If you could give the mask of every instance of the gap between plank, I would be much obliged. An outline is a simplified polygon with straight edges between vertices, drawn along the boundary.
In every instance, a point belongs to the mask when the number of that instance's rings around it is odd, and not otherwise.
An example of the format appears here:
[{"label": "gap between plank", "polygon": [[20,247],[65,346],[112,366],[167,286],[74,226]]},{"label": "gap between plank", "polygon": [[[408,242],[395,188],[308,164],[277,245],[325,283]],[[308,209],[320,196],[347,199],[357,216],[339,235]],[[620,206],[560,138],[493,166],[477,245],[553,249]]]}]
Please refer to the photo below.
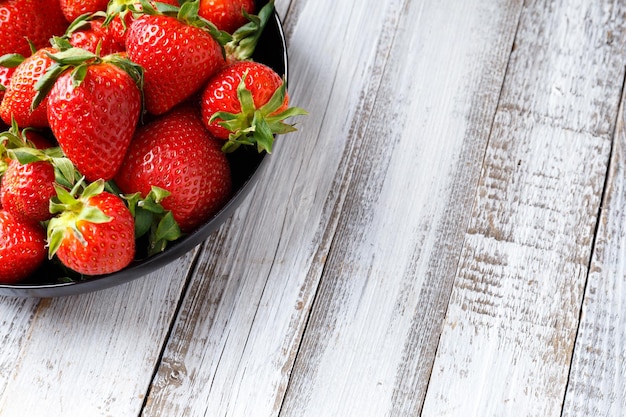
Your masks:
[{"label": "gap between plank", "polygon": [[[522,2],[517,18],[517,22],[514,36],[512,41],[508,60],[504,72],[495,108],[491,122],[487,139],[482,158],[481,167],[485,166],[489,145],[491,141],[496,118],[499,110],[504,88],[511,63],[513,53],[516,48],[516,43],[521,23],[523,13],[525,9],[525,2]],[[421,401],[420,407],[416,415],[421,417],[426,395],[429,386],[441,339],[449,305],[449,301],[454,287],[454,283],[459,272],[459,266],[463,251],[466,246],[467,239],[465,236],[463,244],[460,247],[459,255],[457,257],[457,262],[455,276],[453,283],[449,290],[447,298],[448,302],[445,306],[445,310],[443,313],[443,318],[440,324],[441,330],[437,339],[437,346],[431,364],[425,391],[424,396]],[[472,214],[478,201],[478,184],[476,184],[476,189],[471,210]],[[467,231],[472,220],[472,216],[470,215],[464,230]],[[482,177],[482,171],[478,178],[478,183]]]},{"label": "gap between plank", "polygon": [[[358,155],[356,141],[348,141],[339,165],[338,173],[341,180],[338,184],[342,185],[338,191],[333,207],[330,211],[329,221],[324,230],[322,241],[330,241],[324,262],[319,275],[319,280],[313,291],[311,304],[303,321],[304,324],[296,346],[294,356],[290,367],[286,385],[279,403],[275,408],[276,416],[282,416],[286,398],[292,384],[292,373],[300,356],[309,324],[321,293],[320,289],[326,275],[329,256],[333,251],[337,237],[337,226],[341,221],[346,192],[352,182],[353,171],[349,168],[354,164],[354,160]],[[356,110],[349,136],[358,136],[369,129],[369,116],[365,125],[361,125],[359,122],[364,114],[371,116],[375,99],[367,99],[367,92],[370,85],[375,84],[373,97],[378,97],[381,86],[381,81],[388,63],[391,48],[385,48],[378,45],[376,49],[376,56],[381,56],[382,62],[379,68],[376,57],[373,61],[371,74],[379,74],[374,78],[374,82],[365,84],[360,108]],[[399,19],[388,19],[393,30],[392,40],[396,38],[398,29]],[[293,2],[291,2],[284,21],[289,22],[292,11]],[[403,0],[402,11],[407,8],[410,0]],[[313,259],[322,259],[318,250]],[[331,221],[334,217],[337,221]],[[290,32],[288,38],[292,37]],[[329,203],[327,199],[325,206]],[[326,119],[324,115],[322,120]]]},{"label": "gap between plank", "polygon": [[148,399],[150,396],[157,375],[174,328],[183,304],[187,298],[190,284],[198,266],[199,259],[207,244],[207,240],[204,240],[197,248],[196,253],[191,263],[181,291],[169,323],[168,328],[159,351],[149,383],[137,416],[140,417],[143,413],[146,407]]},{"label": "gap between plank", "polygon": [[615,146],[615,142],[617,139],[619,120],[623,110],[625,97],[626,79],[626,67],[624,67],[623,77],[619,96],[620,98],[617,114],[614,121],[613,131],[611,135],[611,139],[606,172],[604,182],[600,199],[600,203],[597,214],[595,227],[591,244],[591,251],[590,251],[582,294],[582,299],[580,305],[578,316],[578,322],[569,361],[569,368],[561,405],[561,411],[560,416],[562,417],[565,409],[565,405],[567,397],[567,391],[570,383],[572,371],[574,352],[575,354],[581,324],[584,307],[584,301],[587,291],[591,269],[597,243],[598,234],[601,223],[605,200],[607,199],[607,191],[611,175],[611,170],[613,166],[613,157]]}]

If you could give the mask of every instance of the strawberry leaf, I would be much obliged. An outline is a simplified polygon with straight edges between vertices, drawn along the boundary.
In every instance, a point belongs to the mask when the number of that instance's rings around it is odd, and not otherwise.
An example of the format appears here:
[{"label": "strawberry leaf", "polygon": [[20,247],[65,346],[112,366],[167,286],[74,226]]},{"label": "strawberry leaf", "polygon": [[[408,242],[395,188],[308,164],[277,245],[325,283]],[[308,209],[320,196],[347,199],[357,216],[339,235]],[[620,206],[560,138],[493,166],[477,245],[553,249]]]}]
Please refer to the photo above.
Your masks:
[{"label": "strawberry leaf", "polygon": [[64,157],[52,157],[52,164],[55,170],[55,181],[62,186],[69,188],[73,188],[76,183],[76,181],[78,174],[72,162],[68,158]]},{"label": "strawberry leaf", "polygon": [[55,189],[57,193],[56,200],[51,201],[51,207],[50,211],[55,214],[60,213],[64,211],[68,208],[77,204],[77,200],[68,190],[61,186],[55,185]]},{"label": "strawberry leaf", "polygon": [[0,56],[0,66],[8,68],[13,68],[17,67],[20,63],[24,61],[25,57],[19,54],[7,54]]},{"label": "strawberry leaf", "polygon": [[166,247],[168,243],[177,240],[182,235],[180,229],[173,216],[171,211],[167,211],[158,223],[157,227],[152,229],[150,243],[148,250],[148,255],[150,256],[163,251]]},{"label": "strawberry leaf", "polygon": [[77,225],[77,221],[85,221],[95,223],[106,223],[112,219],[98,208],[88,205],[89,199],[103,191],[105,184],[103,180],[98,180],[86,186],[81,194],[76,197],[75,196],[83,180],[82,178],[74,187],[71,191],[57,184],[54,185],[57,195],[50,202],[50,212],[57,215],[48,222],[47,230],[48,250],[48,255],[50,259],[52,258],[60,246],[65,235],[68,231],[74,234],[81,244],[86,245],[87,243],[84,238]]},{"label": "strawberry leaf", "polygon": [[[48,68],[46,72],[37,82],[34,87],[37,92],[31,105],[31,111],[38,107],[49,93],[58,78],[67,70],[72,70],[71,74],[72,84],[74,88],[79,87],[84,80],[87,74],[89,66],[105,63],[111,64],[116,66],[128,73],[135,82],[142,95],[142,103],[143,101],[143,68],[119,54],[112,54],[102,58],[96,54],[81,48],[71,47],[54,54],[47,54],[49,58],[56,62]],[[64,41],[60,38],[55,38],[62,42]]]},{"label": "strawberry leaf", "polygon": [[180,6],[175,6],[170,4],[159,2],[155,2],[156,9],[159,13],[164,14],[177,15],[180,8]]},{"label": "strawberry leaf", "polygon": [[105,16],[106,16],[103,22],[103,27],[109,26],[114,19],[118,17],[123,27],[124,33],[127,29],[127,25],[125,17],[129,12],[135,14],[142,13],[135,6],[135,0],[110,0],[107,6]]},{"label": "strawberry leaf", "polygon": [[91,25],[90,21],[97,13],[85,13],[85,14],[78,16],[74,21],[70,23],[66,30],[65,35],[70,35],[75,32],[82,29],[88,29]]},{"label": "strawberry leaf", "polygon": [[255,117],[252,124],[255,128],[254,132],[251,133],[257,145],[258,152],[260,153],[264,151],[264,150],[271,154],[274,138],[273,132],[264,118],[259,112],[255,112]]},{"label": "strawberry leaf", "polygon": [[97,55],[91,52],[84,49],[75,47],[71,47],[54,54],[47,54],[49,58],[62,65],[77,66],[84,63],[97,58]]},{"label": "strawberry leaf", "polygon": [[54,255],[58,250],[62,242],[65,231],[61,222],[60,218],[52,218],[48,224],[47,231],[48,253],[48,259],[52,259]]},{"label": "strawberry leaf", "polygon": [[69,41],[69,39],[65,37],[61,37],[53,36],[50,41],[51,45],[56,49],[59,51],[63,51],[72,48],[73,46]]},{"label": "strawberry leaf", "polygon": [[144,235],[149,232],[151,227],[154,220],[154,214],[146,210],[139,209],[134,213],[135,226],[135,237],[136,239]]},{"label": "strawberry leaf", "polygon": [[149,232],[148,247],[148,256],[153,255],[164,250],[169,242],[175,241],[183,235],[171,212],[163,208],[161,201],[165,198],[170,195],[170,192],[156,186],[152,186],[151,190],[145,198],[141,197],[140,193],[121,195],[126,201],[130,211],[135,221],[135,237],[137,240]]},{"label": "strawberry leaf", "polygon": [[45,98],[54,85],[57,79],[66,69],[66,67],[58,64],[54,64],[49,67],[45,74],[38,80],[34,87],[37,92],[35,96],[31,105],[31,111],[37,108]]},{"label": "strawberry leaf", "polygon": [[47,159],[45,154],[40,150],[34,148],[24,147],[19,148],[11,149],[7,151],[8,155],[11,159],[17,160],[21,164],[25,164],[37,162],[42,161]]},{"label": "strawberry leaf", "polygon": [[87,65],[83,64],[79,65],[72,70],[71,74],[72,84],[73,88],[78,88],[85,78],[87,73]]},{"label": "strawberry leaf", "polygon": [[105,187],[105,182],[102,180],[98,180],[89,184],[83,191],[81,197],[81,199],[86,200],[103,192]]}]

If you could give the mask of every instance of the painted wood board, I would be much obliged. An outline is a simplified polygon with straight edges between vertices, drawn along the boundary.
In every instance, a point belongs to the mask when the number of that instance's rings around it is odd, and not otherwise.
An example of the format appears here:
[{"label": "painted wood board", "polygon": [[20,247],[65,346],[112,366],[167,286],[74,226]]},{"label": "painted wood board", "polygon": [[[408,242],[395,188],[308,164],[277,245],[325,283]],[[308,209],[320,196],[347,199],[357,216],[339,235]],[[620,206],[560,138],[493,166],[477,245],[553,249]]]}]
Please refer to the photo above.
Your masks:
[{"label": "painted wood board", "polygon": [[28,333],[31,324],[35,317],[40,300],[31,298],[0,297],[0,347],[0,386],[0,398],[5,389],[14,370],[18,363],[22,347],[29,342]]},{"label": "painted wood board", "polygon": [[451,4],[411,1],[403,4],[396,19],[393,47],[386,58],[380,85],[363,134],[349,158],[350,176],[343,179],[346,195],[344,203],[336,209],[339,222],[323,273],[322,279],[281,411],[280,416],[408,416],[417,413],[425,393],[432,360],[455,272],[485,149],[521,7],[520,2],[458,2]]},{"label": "painted wood board", "polygon": [[573,0],[541,1],[445,2],[394,0],[352,2],[285,0],[278,3],[290,47],[290,91],[294,101],[312,113],[299,124],[300,132],[280,140],[263,179],[233,217],[197,251],[137,282],[93,294],[52,300],[0,299],[0,415],[184,416],[556,416],[600,416],[625,414],[623,303],[624,112],[617,107],[623,91],[626,7],[618,2]]},{"label": "painted wood board", "polygon": [[422,416],[559,416],[564,397],[602,193],[624,74],[624,45],[614,39],[623,39],[623,26],[614,16],[624,16],[623,6],[610,2],[558,1],[532,1],[525,4],[487,152],[470,222],[423,410]]},{"label": "painted wood board", "polygon": [[[12,332],[14,338],[26,338],[23,342],[9,340],[12,344],[3,346],[1,364],[12,358],[18,358],[2,375],[5,387],[0,398],[0,416],[137,416],[142,408],[151,379],[178,304],[196,249],[162,269],[130,283],[102,291],[82,295],[43,300],[33,309],[34,315],[27,324]],[[30,299],[24,304],[33,303],[35,299]]]},{"label": "painted wood board", "polygon": [[624,101],[622,101],[612,150],[611,167],[605,193],[589,276],[585,291],[585,295],[563,410],[562,417],[585,416],[590,417],[626,415],[626,326],[624,322],[626,315],[626,307],[623,301],[626,297],[624,254],[626,243],[625,227],[626,223],[626,188],[624,183],[626,176],[626,138],[624,110]]}]

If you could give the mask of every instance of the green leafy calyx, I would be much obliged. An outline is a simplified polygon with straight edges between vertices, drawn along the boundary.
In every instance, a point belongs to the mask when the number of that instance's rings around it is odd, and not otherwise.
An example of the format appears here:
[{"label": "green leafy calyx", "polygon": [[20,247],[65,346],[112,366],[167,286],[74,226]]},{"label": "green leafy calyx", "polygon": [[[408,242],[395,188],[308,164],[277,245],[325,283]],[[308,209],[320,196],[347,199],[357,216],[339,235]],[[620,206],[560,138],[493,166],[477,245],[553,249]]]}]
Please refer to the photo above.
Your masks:
[{"label": "green leafy calyx", "polygon": [[148,234],[148,255],[150,256],[162,251],[166,248],[168,243],[178,239],[183,235],[171,212],[163,208],[161,202],[170,195],[169,191],[152,185],[151,191],[143,199],[140,193],[129,194],[121,196],[126,200],[130,211],[135,221],[135,237],[136,239]]},{"label": "green leafy calyx", "polygon": [[250,14],[243,10],[243,14],[248,22],[236,30],[232,35],[232,39],[224,45],[226,53],[230,60],[238,61],[250,59],[254,53],[260,37],[264,30],[274,11],[274,0],[270,0],[259,12],[257,15]]},{"label": "green leafy calyx", "polygon": [[241,108],[241,113],[217,112],[209,119],[209,124],[218,121],[219,125],[225,128],[230,132],[228,140],[221,149],[225,152],[232,152],[242,145],[256,145],[259,152],[265,151],[271,154],[275,135],[296,131],[295,125],[286,124],[285,119],[294,116],[308,114],[305,110],[297,107],[292,107],[280,112],[276,113],[284,103],[286,95],[286,88],[284,80],[281,85],[274,93],[268,102],[259,108],[255,107],[252,94],[245,84],[247,74],[246,70],[237,88],[237,93]]},{"label": "green leafy calyx", "polygon": [[104,181],[98,180],[86,186],[79,195],[78,192],[82,185],[82,180],[70,191],[63,187],[55,185],[57,195],[50,201],[50,213],[57,215],[50,220],[47,229],[48,249],[48,256],[51,259],[60,247],[67,233],[72,233],[80,243],[87,246],[87,243],[78,227],[78,222],[105,223],[112,220],[97,207],[90,205],[90,199],[104,191]]},{"label": "green leafy calyx", "polygon": [[35,109],[44,99],[52,88],[59,77],[67,71],[71,71],[71,76],[73,88],[78,88],[82,83],[86,77],[89,66],[103,64],[111,64],[116,66],[127,72],[135,82],[139,90],[143,92],[143,68],[119,54],[113,54],[103,57],[81,48],[72,47],[63,38],[54,38],[59,52],[53,54],[47,53],[48,57],[54,61],[54,64],[49,67],[46,72],[37,82],[34,87],[37,92],[31,105],[31,109]]}]

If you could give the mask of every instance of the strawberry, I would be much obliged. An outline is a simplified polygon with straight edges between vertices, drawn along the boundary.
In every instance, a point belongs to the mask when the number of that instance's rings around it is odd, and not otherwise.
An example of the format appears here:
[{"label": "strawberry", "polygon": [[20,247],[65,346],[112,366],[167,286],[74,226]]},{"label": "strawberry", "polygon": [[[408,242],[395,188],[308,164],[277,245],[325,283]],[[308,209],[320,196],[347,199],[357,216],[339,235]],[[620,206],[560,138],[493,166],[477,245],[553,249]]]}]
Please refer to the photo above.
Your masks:
[{"label": "strawberry", "polygon": [[221,46],[210,32],[210,27],[205,28],[192,26],[203,22],[197,17],[197,1],[184,3],[178,12],[176,17],[163,15],[141,15],[131,23],[126,39],[126,48],[129,58],[144,68],[144,83],[145,105],[148,112],[155,115],[163,114],[192,95],[203,86],[211,75],[225,64]]},{"label": "strawberry", "polygon": [[51,161],[57,161],[61,164],[62,155],[59,148],[54,148],[48,139],[31,129],[20,130],[15,121],[10,129],[0,134],[0,154],[2,158],[0,165],[0,175],[3,175],[0,187],[0,201],[4,209],[10,212],[20,221],[40,222],[50,218],[49,205],[50,198],[55,195],[54,185],[56,174]]},{"label": "strawberry", "polygon": [[73,22],[80,16],[86,14],[92,14],[99,11],[105,11],[109,0],[59,0],[62,12],[68,22]]},{"label": "strawberry", "polygon": [[[109,180],[115,175],[123,159],[138,122],[141,110],[141,92],[137,84],[141,85],[141,69],[127,60],[115,55],[99,58],[85,50],[72,48],[52,56],[59,66],[38,86],[41,98],[50,87],[47,97],[48,103],[47,116],[50,127],[63,151],[81,173],[90,181],[100,179]],[[79,61],[84,63],[74,67]]]},{"label": "strawberry", "polygon": [[55,174],[53,166],[48,161],[41,161],[23,164],[16,160],[12,160],[4,174],[0,188],[0,199],[3,209],[9,211],[18,219],[24,221],[45,221],[51,217],[49,210],[49,201],[56,193],[54,188]]},{"label": "strawberry", "polygon": [[9,212],[5,210],[0,210],[0,283],[7,284],[13,284],[26,278],[38,268],[42,264],[46,257],[45,240],[45,232],[40,224],[34,223],[23,222],[17,219]]},{"label": "strawberry", "polygon": [[65,266],[79,273],[87,275],[101,275],[115,272],[125,267],[133,260],[135,253],[134,222],[130,212],[121,198],[104,190],[104,182],[100,180],[88,185],[79,196],[74,197],[75,189],[70,192],[57,186],[57,199],[50,206],[51,211],[58,215],[50,220],[48,227],[49,257],[56,255]]},{"label": "strawberry", "polygon": [[37,51],[32,55],[21,62],[16,68],[11,78],[11,82],[5,91],[5,95],[0,106],[0,117],[7,125],[11,125],[13,118],[17,122],[19,126],[42,127],[48,127],[47,112],[47,101],[42,101],[40,105],[35,109],[30,109],[36,94],[35,85],[39,80],[55,62],[47,55],[57,51],[52,48],[44,48]]},{"label": "strawberry", "polygon": [[113,35],[110,26],[103,26],[103,19],[90,19],[87,17],[81,17],[72,24],[65,35],[72,46],[84,49],[93,53],[97,53],[101,56],[104,56],[124,51],[124,45],[116,40]]},{"label": "strawberry", "polygon": [[211,22],[219,29],[231,33],[243,25],[248,21],[243,12],[251,14],[255,11],[255,4],[254,0],[200,0],[199,10],[198,14]]},{"label": "strawberry", "polygon": [[276,72],[266,65],[251,61],[239,61],[222,69],[209,80],[202,94],[201,107],[203,121],[211,134],[217,138],[228,140],[223,149],[225,151],[232,151],[242,144],[249,145],[256,144],[259,151],[272,152],[273,134],[293,132],[294,127],[283,122],[284,118],[307,113],[299,108],[288,108],[289,101],[284,82]]},{"label": "strawberry", "polygon": [[114,180],[124,193],[140,193],[144,196],[148,194],[154,185],[171,193],[161,203],[166,210],[171,210],[175,220],[184,232],[191,231],[207,220],[220,209],[230,195],[231,185],[230,168],[226,157],[220,150],[220,142],[212,138],[205,129],[196,110],[186,106],[177,108],[151,122],[137,131],[120,170]]},{"label": "strawberry", "polygon": [[[111,33],[115,40],[123,44],[125,43],[127,29],[131,24],[135,16],[143,14],[144,12],[142,3],[149,5],[147,12],[152,13],[156,13],[157,2],[154,0],[148,0],[147,2],[140,0],[110,0],[106,12],[105,25],[111,27]],[[162,0],[158,2],[162,5],[167,5],[176,7],[180,6],[178,0]]]},{"label": "strawberry", "polygon": [[32,42],[34,49],[38,49],[48,45],[49,38],[55,35],[62,35],[65,31],[67,24],[60,7],[59,0],[5,0],[0,2],[0,55],[11,53],[16,53],[26,56],[31,54],[31,47],[28,42]]}]

